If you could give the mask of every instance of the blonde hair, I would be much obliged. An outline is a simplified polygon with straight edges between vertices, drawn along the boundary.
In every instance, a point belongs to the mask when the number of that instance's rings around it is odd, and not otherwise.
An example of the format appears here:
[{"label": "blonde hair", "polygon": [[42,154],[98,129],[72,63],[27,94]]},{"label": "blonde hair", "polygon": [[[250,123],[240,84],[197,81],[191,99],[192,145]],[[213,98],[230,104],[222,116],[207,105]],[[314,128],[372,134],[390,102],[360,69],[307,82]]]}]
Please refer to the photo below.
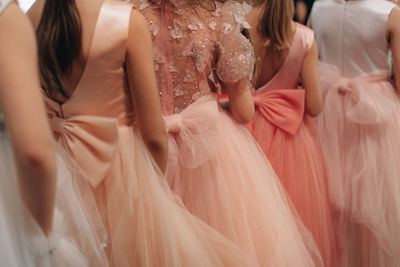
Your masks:
[{"label": "blonde hair", "polygon": [[258,26],[258,30],[262,35],[266,39],[265,46],[271,46],[277,50],[282,50],[290,47],[290,39],[292,32],[292,23],[294,12],[294,5],[293,0],[256,0],[255,3],[257,5],[264,5],[262,18],[261,16]]}]

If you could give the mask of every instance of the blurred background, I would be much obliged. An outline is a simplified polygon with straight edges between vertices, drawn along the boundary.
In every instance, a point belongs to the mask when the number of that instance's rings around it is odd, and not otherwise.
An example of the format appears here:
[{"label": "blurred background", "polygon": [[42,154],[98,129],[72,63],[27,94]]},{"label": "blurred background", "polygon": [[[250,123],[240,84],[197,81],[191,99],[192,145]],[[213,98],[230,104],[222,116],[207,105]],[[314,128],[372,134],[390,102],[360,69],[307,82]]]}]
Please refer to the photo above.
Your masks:
[{"label": "blurred background", "polygon": [[295,6],[295,17],[294,15],[295,20],[303,24],[306,24],[308,20],[308,17],[310,13],[314,0],[294,0]]}]

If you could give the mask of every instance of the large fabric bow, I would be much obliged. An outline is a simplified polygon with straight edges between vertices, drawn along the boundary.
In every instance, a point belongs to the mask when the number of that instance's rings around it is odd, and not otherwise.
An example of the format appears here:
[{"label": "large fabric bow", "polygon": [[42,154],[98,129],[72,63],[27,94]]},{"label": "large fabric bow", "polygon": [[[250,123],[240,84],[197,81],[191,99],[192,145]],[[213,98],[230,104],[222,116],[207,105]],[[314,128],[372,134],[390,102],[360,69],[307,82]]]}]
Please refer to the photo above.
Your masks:
[{"label": "large fabric bow", "polygon": [[282,89],[280,90],[271,90],[261,94],[253,96],[253,100],[257,110],[266,120],[282,130],[292,135],[296,134],[303,120],[305,105],[305,94],[304,90],[298,89]]},{"label": "large fabric bow", "polygon": [[367,125],[383,123],[391,119],[396,106],[397,97],[393,88],[389,81],[389,73],[386,71],[378,70],[371,73],[353,78],[345,78],[340,76],[338,70],[331,66],[326,64],[320,64],[321,82],[324,98],[324,109],[335,111],[338,107],[338,103],[343,103],[344,115],[350,122]]},{"label": "large fabric bow", "polygon": [[204,162],[209,159],[212,154],[216,151],[217,147],[218,126],[217,123],[219,112],[217,100],[217,96],[213,95],[207,95],[202,97],[186,108],[181,113],[171,115],[164,118],[165,120],[167,130],[170,135],[169,141],[170,153],[170,158],[178,159],[186,168],[194,168],[200,165]]},{"label": "large fabric bow", "polygon": [[101,183],[108,173],[110,169],[118,149],[118,144],[119,140],[118,133],[118,121],[112,118],[93,116],[86,116],[82,115],[74,116],[65,119],[59,117],[54,114],[49,114],[49,119],[52,130],[56,133],[56,137],[64,148],[78,164],[84,173],[91,186],[95,188]]}]

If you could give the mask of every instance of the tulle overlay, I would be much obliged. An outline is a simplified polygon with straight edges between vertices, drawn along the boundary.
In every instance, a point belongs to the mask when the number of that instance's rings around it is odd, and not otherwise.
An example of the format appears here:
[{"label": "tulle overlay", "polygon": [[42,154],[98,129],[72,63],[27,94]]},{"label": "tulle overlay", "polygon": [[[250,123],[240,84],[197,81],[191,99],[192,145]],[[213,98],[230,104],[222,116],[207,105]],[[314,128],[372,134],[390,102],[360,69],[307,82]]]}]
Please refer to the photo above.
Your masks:
[{"label": "tulle overlay", "polygon": [[187,211],[176,196],[172,194],[163,175],[160,171],[134,128],[122,125],[119,129],[119,150],[115,159],[109,175],[95,190],[95,192],[104,221],[108,222],[108,227],[111,239],[111,258],[112,266],[122,267],[135,266],[171,266],[255,266],[242,251],[210,227],[196,218]]},{"label": "tulle overlay", "polygon": [[351,266],[397,266],[400,259],[400,192],[400,167],[399,163],[400,153],[400,103],[387,71],[377,71],[370,74],[349,79],[340,77],[336,68],[326,64],[321,64],[320,68],[324,102],[324,109],[317,121],[327,165],[330,196],[332,201],[342,212],[342,231],[347,245],[354,250],[359,249],[363,251],[350,251],[348,257]]},{"label": "tulle overlay", "polygon": [[17,179],[12,150],[8,138],[5,133],[0,133],[0,191],[1,189],[0,200],[1,217],[0,221],[1,247],[0,257],[2,266],[19,266],[29,267],[33,266],[48,267],[69,267],[107,266],[107,261],[102,250],[103,242],[107,240],[103,230],[101,240],[98,235],[102,228],[100,221],[95,221],[95,212],[91,218],[87,216],[86,207],[81,205],[81,199],[85,197],[86,203],[94,203],[94,199],[90,202],[90,191],[86,191],[87,187],[79,185],[79,191],[76,186],[80,183],[77,178],[78,169],[64,157],[65,155],[59,146],[57,156],[58,180],[54,220],[52,233],[46,237],[34,219],[25,207],[22,202],[17,183]]},{"label": "tulle overlay", "polygon": [[169,132],[170,159],[167,171],[167,178],[171,187],[182,199],[185,206],[195,215],[225,235],[237,244],[251,256],[257,259],[260,266],[312,266],[320,264],[319,253],[309,233],[296,218],[274,172],[256,143],[244,127],[235,124],[230,116],[219,108],[216,94],[209,94],[202,97],[192,104],[179,114],[169,115],[166,119],[167,128]]},{"label": "tulle overlay", "polygon": [[256,111],[252,121],[247,127],[263,150],[281,181],[299,214],[304,224],[312,233],[321,253],[325,266],[337,266],[337,255],[336,239],[327,189],[327,180],[324,162],[318,135],[314,122],[309,116],[304,114],[305,91],[298,89],[281,89],[277,90],[264,88],[254,91],[254,100]]}]

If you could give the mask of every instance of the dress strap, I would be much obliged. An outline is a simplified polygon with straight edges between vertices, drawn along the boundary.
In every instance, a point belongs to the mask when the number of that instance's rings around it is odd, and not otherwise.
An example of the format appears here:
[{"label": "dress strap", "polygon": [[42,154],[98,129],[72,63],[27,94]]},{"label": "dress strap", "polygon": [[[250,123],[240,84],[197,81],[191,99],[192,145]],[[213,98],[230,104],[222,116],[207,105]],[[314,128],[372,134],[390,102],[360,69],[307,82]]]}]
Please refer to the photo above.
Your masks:
[{"label": "dress strap", "polygon": [[98,84],[93,79],[93,75],[101,76],[108,74],[110,69],[124,65],[128,38],[130,17],[134,8],[135,8],[133,4],[125,1],[111,0],[106,0],[101,7],[94,34],[93,35],[92,44],[85,71],[78,86],[93,88],[97,86],[101,86],[101,81],[97,80]]},{"label": "dress strap", "polygon": [[296,33],[292,42],[291,48],[286,60],[281,70],[277,75],[276,79],[278,80],[285,79],[285,77],[297,77],[300,75],[303,63],[305,57],[311,49],[314,38],[314,32],[310,29],[296,22]]},{"label": "dress strap", "polygon": [[315,36],[313,30],[303,25],[299,24],[297,24],[297,25],[299,32],[299,37],[298,39],[300,43],[299,42],[298,47],[303,49],[304,57],[307,55],[311,48],[314,41]]},{"label": "dress strap", "polygon": [[[101,58],[103,62],[112,62],[116,59],[124,61],[126,52],[130,17],[133,9],[135,8],[133,4],[126,1],[106,0],[103,5],[100,13],[92,42],[93,44],[92,50],[94,61],[99,58]],[[117,51],[118,55],[114,55]]]}]

